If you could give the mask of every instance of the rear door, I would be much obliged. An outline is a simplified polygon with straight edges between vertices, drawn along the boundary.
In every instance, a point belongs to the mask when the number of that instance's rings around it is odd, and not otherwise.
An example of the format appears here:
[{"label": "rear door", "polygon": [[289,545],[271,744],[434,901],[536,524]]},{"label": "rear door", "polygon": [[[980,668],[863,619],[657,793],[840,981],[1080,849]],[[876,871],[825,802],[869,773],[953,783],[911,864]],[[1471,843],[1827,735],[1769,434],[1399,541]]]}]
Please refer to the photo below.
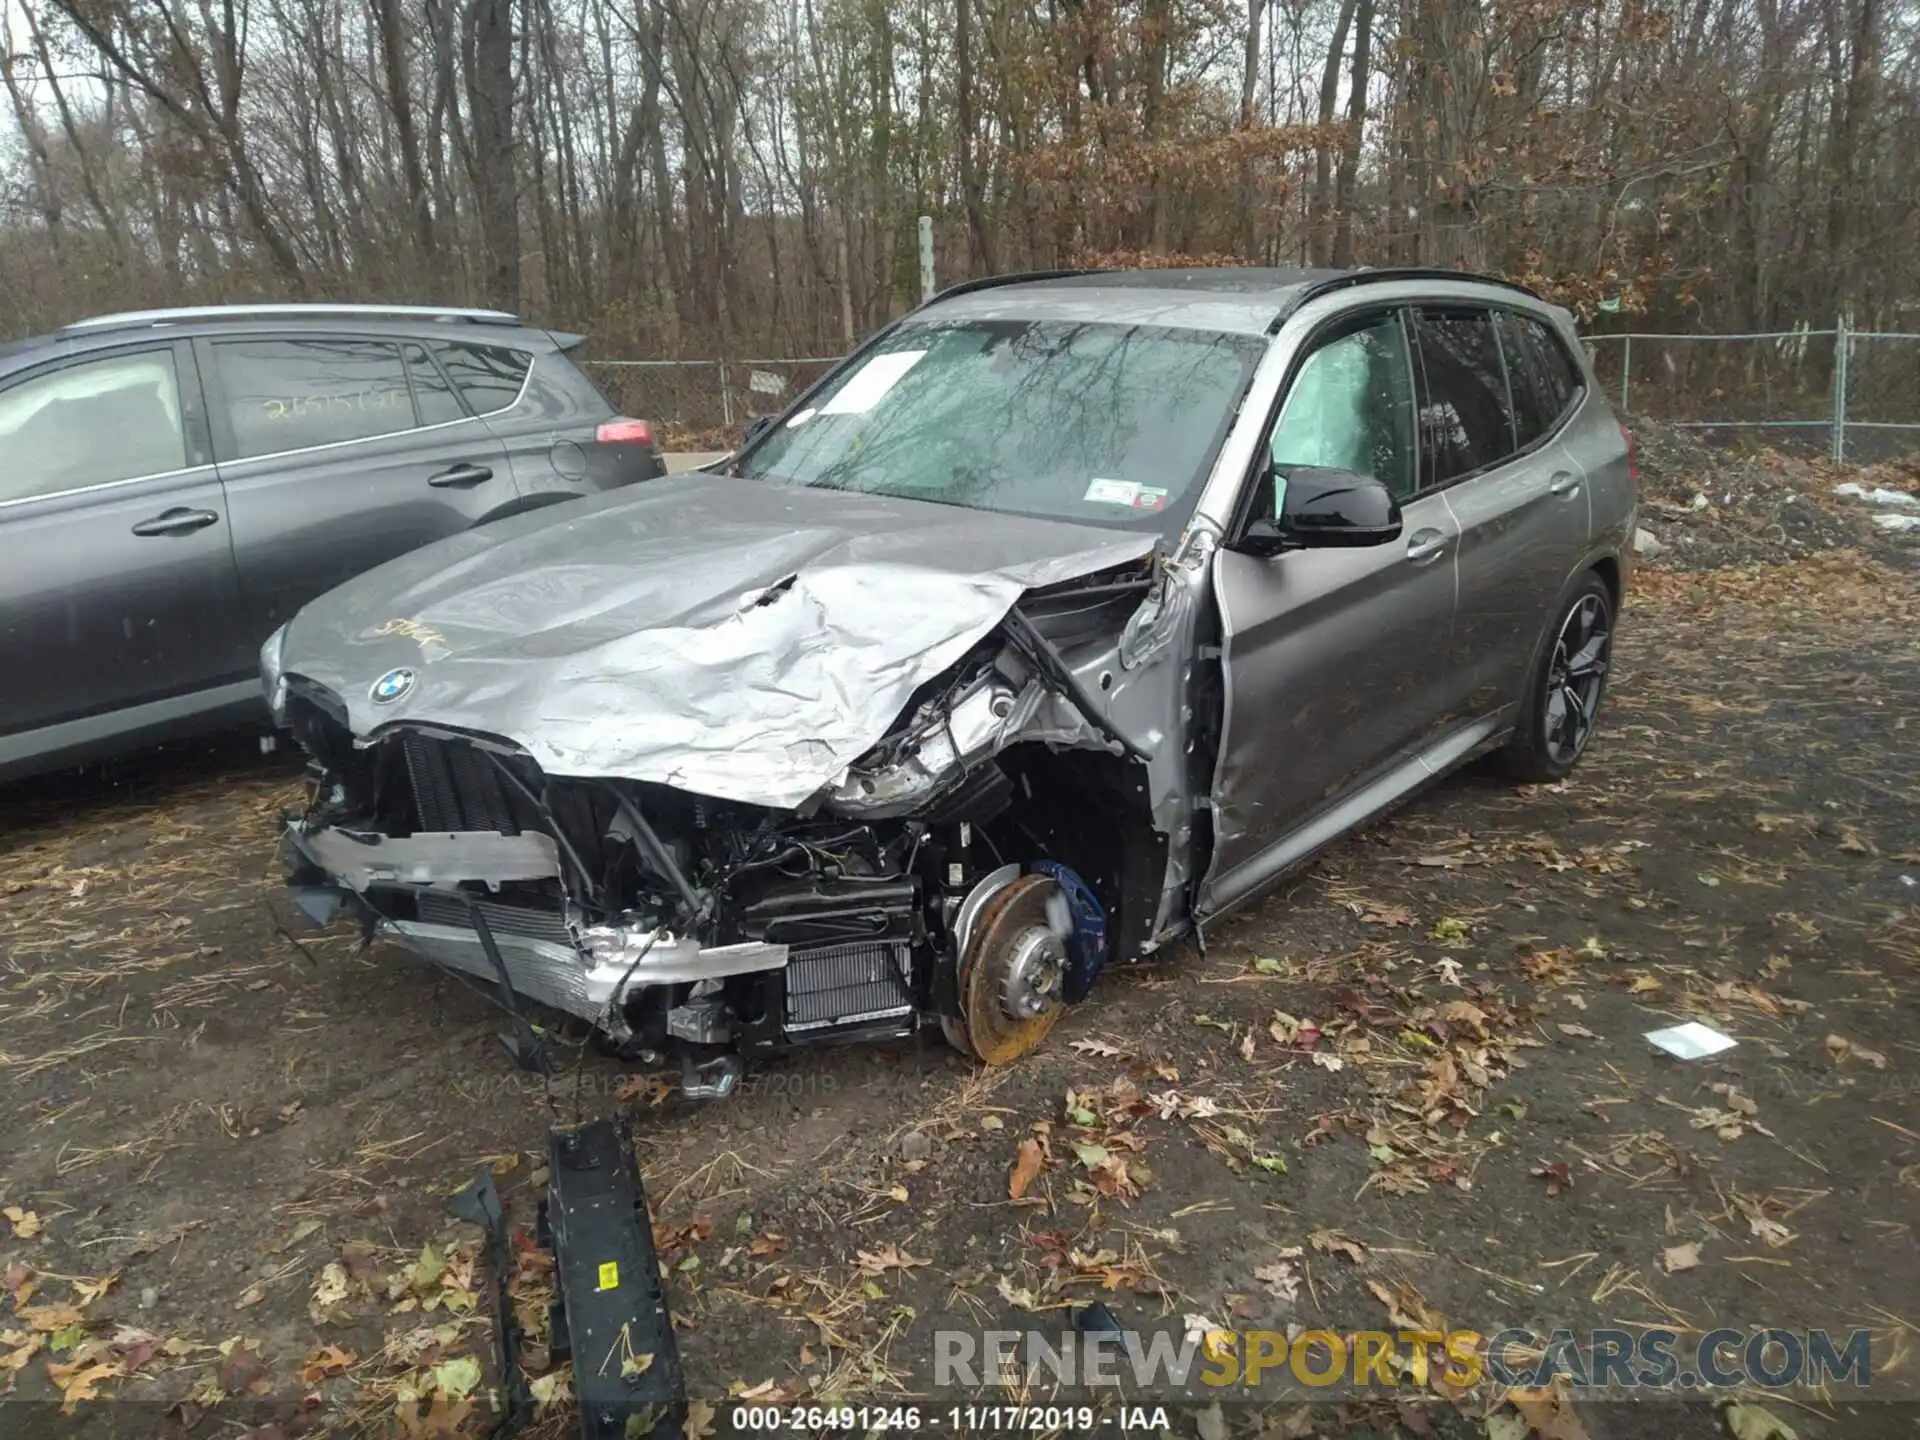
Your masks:
[{"label": "rear door", "polygon": [[148,342],[51,361],[0,386],[0,641],[0,763],[27,753],[24,740],[8,751],[7,736],[247,680],[256,666],[255,644],[237,620],[239,595],[229,536],[229,513],[213,464],[190,345]]},{"label": "rear door", "polygon": [[214,440],[227,496],[239,581],[257,643],[309,600],[377,564],[463,530],[514,501],[517,493],[504,448],[484,423],[469,414],[448,377],[421,342],[384,336],[301,334],[207,337],[194,342],[207,378]]},{"label": "rear door", "polygon": [[1203,910],[1223,909],[1264,877],[1264,858],[1276,844],[1427,743],[1439,725],[1454,601],[1453,561],[1457,531],[1443,497],[1419,493],[1413,360],[1401,313],[1390,309],[1345,318],[1318,335],[1288,385],[1266,447],[1273,466],[1320,465],[1373,475],[1401,500],[1402,538],[1376,547],[1297,550],[1264,558],[1225,547],[1215,556],[1215,592],[1221,615],[1228,697],[1215,789],[1215,851]]},{"label": "rear door", "polygon": [[434,353],[470,408],[505,445],[517,487],[525,496],[556,499],[593,493],[663,473],[651,428],[639,421],[608,425],[620,419],[594,385],[558,350],[452,341],[436,344]]},{"label": "rear door", "polygon": [[1414,328],[1421,365],[1423,437],[1431,472],[1460,527],[1459,599],[1450,658],[1450,712],[1459,719],[1492,715],[1516,700],[1554,602],[1585,550],[1589,526],[1583,474],[1556,435],[1574,396],[1553,397],[1531,349],[1530,318],[1485,306],[1423,307],[1414,313]]}]

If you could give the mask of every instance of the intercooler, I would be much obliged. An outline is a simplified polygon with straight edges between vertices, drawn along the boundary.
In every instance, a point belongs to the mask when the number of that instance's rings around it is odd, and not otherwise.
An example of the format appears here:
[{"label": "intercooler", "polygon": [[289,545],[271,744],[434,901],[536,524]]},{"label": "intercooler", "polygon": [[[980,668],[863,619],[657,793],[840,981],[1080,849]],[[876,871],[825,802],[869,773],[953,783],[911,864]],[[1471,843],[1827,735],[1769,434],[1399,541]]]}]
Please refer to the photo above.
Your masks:
[{"label": "intercooler", "polygon": [[451,832],[473,830],[518,834],[521,827],[509,798],[508,787],[490,757],[471,744],[407,734],[401,737],[402,752],[413,793],[419,825],[422,830]]},{"label": "intercooler", "polygon": [[[566,945],[573,941],[562,914],[556,912],[481,900],[478,906],[495,936],[508,935]],[[468,903],[461,898],[422,890],[416,898],[417,917],[421,922],[441,925],[471,927],[473,922]]]},{"label": "intercooler", "polygon": [[786,972],[786,1030],[795,1033],[909,1017],[914,1011],[910,987],[911,947],[904,939],[856,942],[792,949]]}]

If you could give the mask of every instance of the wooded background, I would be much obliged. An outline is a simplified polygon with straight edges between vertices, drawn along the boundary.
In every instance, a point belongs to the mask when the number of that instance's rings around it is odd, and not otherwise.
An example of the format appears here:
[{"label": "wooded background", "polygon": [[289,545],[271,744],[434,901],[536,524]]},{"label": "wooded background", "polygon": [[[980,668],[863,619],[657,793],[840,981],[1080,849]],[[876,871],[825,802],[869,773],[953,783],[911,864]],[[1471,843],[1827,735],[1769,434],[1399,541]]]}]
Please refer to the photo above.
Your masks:
[{"label": "wooded background", "polygon": [[1917,0],[562,0],[9,0],[1,66],[15,123],[0,156],[0,328],[22,335],[105,309],[250,297],[489,303],[592,333],[598,355],[830,354],[917,300],[916,216],[934,216],[940,278],[1085,263],[1419,263],[1487,269],[1529,281],[1600,325],[1766,331],[1849,312],[1859,328],[1920,329],[1920,108],[1916,108]]}]

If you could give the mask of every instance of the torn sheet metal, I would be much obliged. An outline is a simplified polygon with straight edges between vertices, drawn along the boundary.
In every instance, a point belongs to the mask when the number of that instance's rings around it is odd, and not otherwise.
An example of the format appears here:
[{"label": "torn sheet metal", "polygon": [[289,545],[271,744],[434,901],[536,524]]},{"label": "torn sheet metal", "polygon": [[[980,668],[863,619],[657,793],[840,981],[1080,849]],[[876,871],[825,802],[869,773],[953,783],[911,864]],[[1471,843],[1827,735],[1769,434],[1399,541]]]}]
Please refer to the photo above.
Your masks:
[{"label": "torn sheet metal", "polygon": [[656,782],[719,798],[788,809],[846,778],[849,765],[884,737],[917,687],[939,675],[998,624],[1023,592],[1129,563],[1151,552],[1155,536],[975,510],[702,474],[668,479],[570,504],[561,522],[550,509],[481,528],[396,560],[309,604],[291,624],[283,646],[284,671],[328,687],[344,701],[353,733],[364,740],[397,723],[427,724],[507,739],[523,747],[550,776],[590,775]]}]

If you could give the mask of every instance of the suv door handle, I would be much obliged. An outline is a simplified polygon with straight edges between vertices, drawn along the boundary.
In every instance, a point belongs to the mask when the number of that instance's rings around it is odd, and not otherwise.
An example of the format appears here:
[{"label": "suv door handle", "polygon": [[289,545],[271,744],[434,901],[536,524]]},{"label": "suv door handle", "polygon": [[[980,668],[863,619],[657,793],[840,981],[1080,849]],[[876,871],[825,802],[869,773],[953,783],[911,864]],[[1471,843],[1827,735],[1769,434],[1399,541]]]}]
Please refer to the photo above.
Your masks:
[{"label": "suv door handle", "polygon": [[137,536],[148,537],[187,534],[217,523],[219,517],[215,512],[175,507],[133,525],[132,533]]},{"label": "suv door handle", "polygon": [[489,467],[471,463],[459,463],[429,478],[428,485],[435,487],[462,487],[476,485],[491,479],[494,471]]},{"label": "suv door handle", "polygon": [[1444,532],[1432,529],[1424,529],[1417,532],[1410,538],[1406,553],[1407,560],[1414,564],[1425,564],[1445,553],[1447,542]]},{"label": "suv door handle", "polygon": [[1579,489],[1582,480],[1578,475],[1565,471],[1554,474],[1551,478],[1548,487],[1550,493],[1557,496],[1571,495]]}]

